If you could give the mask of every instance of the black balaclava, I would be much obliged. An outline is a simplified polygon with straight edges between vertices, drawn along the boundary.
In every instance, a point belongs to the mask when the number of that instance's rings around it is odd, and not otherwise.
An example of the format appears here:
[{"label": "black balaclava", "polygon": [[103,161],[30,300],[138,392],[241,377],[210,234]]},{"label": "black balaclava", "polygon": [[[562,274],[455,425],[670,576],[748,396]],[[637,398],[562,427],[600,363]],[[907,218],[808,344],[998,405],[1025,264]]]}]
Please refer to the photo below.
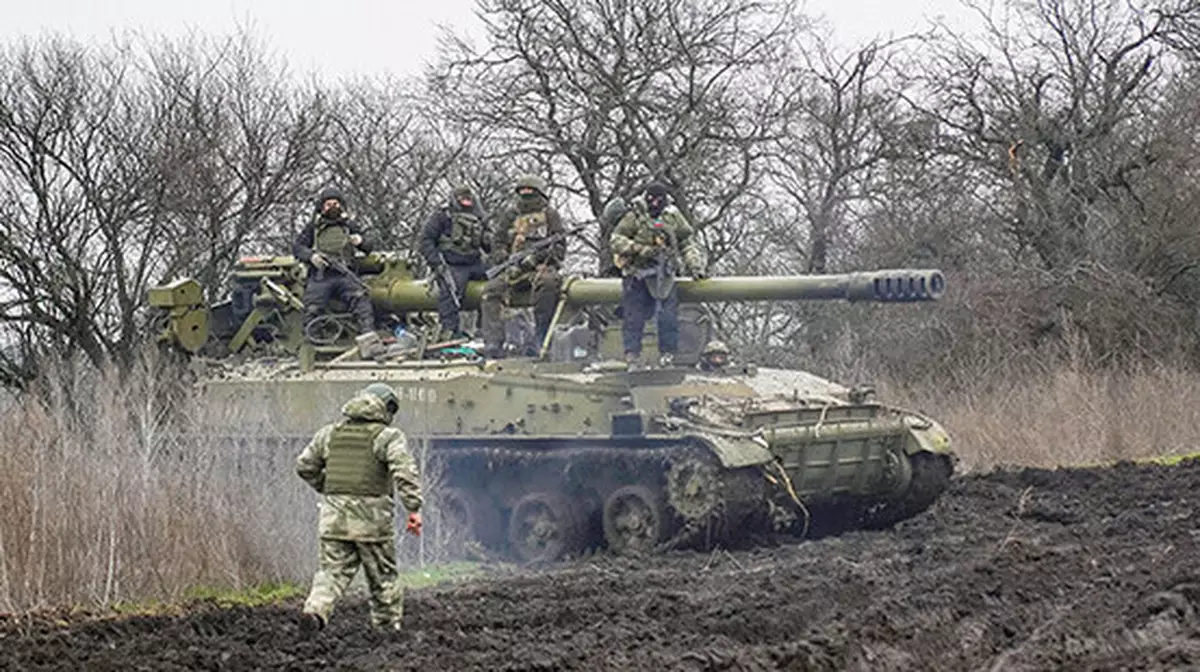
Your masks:
[{"label": "black balaclava", "polygon": [[[329,219],[336,219],[340,217],[345,204],[345,199],[342,193],[336,188],[330,187],[321,191],[317,198],[316,207],[317,212]],[[335,199],[339,204],[327,212],[323,208],[324,202],[330,199]]]},{"label": "black balaclava", "polygon": [[659,217],[666,207],[668,200],[668,191],[665,185],[657,182],[652,182],[645,189],[645,194],[646,202],[649,213],[652,217]]}]

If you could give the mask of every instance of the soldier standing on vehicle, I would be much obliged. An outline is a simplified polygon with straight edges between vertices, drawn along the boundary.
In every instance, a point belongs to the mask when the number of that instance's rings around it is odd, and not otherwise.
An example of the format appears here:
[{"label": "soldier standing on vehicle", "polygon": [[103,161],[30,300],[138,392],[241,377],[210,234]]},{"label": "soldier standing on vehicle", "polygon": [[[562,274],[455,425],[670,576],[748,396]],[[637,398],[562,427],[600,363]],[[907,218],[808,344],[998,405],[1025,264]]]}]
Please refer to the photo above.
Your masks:
[{"label": "soldier standing on vehicle", "polygon": [[419,252],[429,265],[439,285],[438,311],[443,340],[464,337],[460,325],[460,312],[468,281],[486,279],[483,255],[492,249],[484,211],[469,186],[455,186],[446,206],[432,213],[423,227],[419,244]]},{"label": "soldier standing on vehicle", "polygon": [[544,339],[556,308],[561,283],[560,268],[565,258],[567,245],[564,226],[559,211],[549,204],[548,185],[543,178],[532,175],[523,175],[515,182],[516,199],[501,213],[497,229],[497,238],[490,260],[493,266],[504,263],[510,255],[552,236],[558,235],[559,239],[525,258],[520,262],[488,281],[483,290],[482,307],[486,356],[498,358],[504,356],[505,332],[502,316],[502,307],[508,304],[514,291],[529,291],[533,305],[536,343],[540,344]]},{"label": "soldier standing on vehicle", "polygon": [[628,212],[619,220],[610,237],[610,246],[614,256],[614,262],[623,274],[621,307],[623,323],[622,336],[626,361],[631,363],[640,359],[645,322],[657,312],[657,337],[661,364],[669,365],[678,349],[678,295],[675,276],[681,265],[695,280],[707,277],[704,255],[698,244],[691,225],[679,210],[670,204],[668,189],[662,184],[654,181],[645,188],[643,198],[635,199]]},{"label": "soldier standing on vehicle", "polygon": [[407,532],[420,535],[422,498],[419,472],[403,431],[389,426],[400,405],[396,392],[384,383],[371,383],[341,407],[344,420],[321,427],[296,460],[297,475],[323,496],[319,515],[320,565],[301,613],[300,628],[307,635],[325,627],[335,604],[362,565],[371,595],[371,623],[377,628],[400,629],[403,612],[403,588],[397,579],[393,491],[408,512]]},{"label": "soldier standing on vehicle", "polygon": [[360,335],[374,331],[374,313],[366,289],[357,277],[351,277],[356,250],[370,254],[373,244],[364,237],[358,226],[345,210],[345,200],[341,192],[333,188],[326,188],[317,197],[315,214],[294,239],[293,256],[307,264],[307,280],[303,296],[304,312],[303,322],[306,333],[314,320],[324,312],[331,298],[340,298],[357,320]]}]

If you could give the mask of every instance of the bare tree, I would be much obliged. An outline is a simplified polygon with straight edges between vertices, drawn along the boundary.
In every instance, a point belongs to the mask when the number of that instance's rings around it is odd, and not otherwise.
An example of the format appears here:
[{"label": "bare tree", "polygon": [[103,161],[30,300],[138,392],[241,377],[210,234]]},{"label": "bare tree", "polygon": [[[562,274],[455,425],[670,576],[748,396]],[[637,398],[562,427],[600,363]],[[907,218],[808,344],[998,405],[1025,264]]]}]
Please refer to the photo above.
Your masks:
[{"label": "bare tree", "polygon": [[[745,273],[768,267],[778,272],[825,273],[834,270],[856,270],[863,261],[858,249],[875,239],[868,226],[880,208],[880,197],[901,171],[897,167],[923,155],[920,143],[912,143],[910,136],[921,131],[921,125],[908,110],[900,95],[904,82],[894,61],[904,40],[885,43],[871,42],[850,50],[834,48],[827,37],[814,30],[795,35],[794,61],[779,64],[777,69],[796,96],[783,119],[782,133],[769,144],[770,158],[762,164],[766,174],[761,193],[766,205],[754,218],[756,223],[743,249],[730,255],[731,266]],[[829,349],[846,327],[845,312],[825,305],[788,303],[772,304],[729,304],[714,309],[719,329],[738,343],[745,355],[762,360],[802,364],[834,359]]]},{"label": "bare tree", "polygon": [[[545,170],[555,184],[581,199],[590,215],[597,218],[612,196],[628,194],[652,177],[672,184],[679,206],[703,233],[715,260],[734,246],[751,222],[740,216],[753,189],[766,141],[777,136],[780,112],[790,99],[774,72],[789,48],[788,36],[798,21],[790,4],[753,0],[705,0],[698,2],[599,0],[482,0],[477,4],[491,45],[480,53],[463,40],[450,39],[430,81],[446,117],[464,125],[472,135],[494,140],[498,157],[509,160],[512,171]],[[609,265],[606,229],[595,243],[603,270]]]},{"label": "bare tree", "polygon": [[889,333],[900,342],[925,343],[934,357],[898,348],[893,363],[922,361],[925,372],[965,365],[984,368],[1057,344],[1068,333],[1081,333],[1101,361],[1177,353],[1195,323],[1195,312],[1178,299],[1194,291],[1195,239],[1193,219],[1180,216],[1193,198],[1195,124],[1193,79],[1172,53],[1177,26],[1146,5],[1083,0],[1040,0],[1015,6],[1005,16],[979,8],[985,31],[979,36],[948,33],[925,43],[926,59],[907,95],[926,122],[913,124],[915,153],[896,167],[912,168],[882,183],[874,198],[889,207],[873,210],[862,252],[866,258],[930,261],[955,273],[958,299],[936,308],[926,322],[895,320]]},{"label": "bare tree", "polygon": [[1010,20],[979,9],[986,29],[984,41],[950,33],[937,47],[937,59],[923,81],[931,97],[917,105],[947,129],[942,151],[969,158],[990,188],[981,189],[980,196],[1004,203],[1011,213],[1010,234],[1015,246],[1033,253],[1044,268],[1062,270],[1093,257],[1104,247],[1119,249],[1122,245],[1111,204],[1128,196],[1129,179],[1156,161],[1154,138],[1143,132],[1139,120],[1153,115],[1163,90],[1163,39],[1171,28],[1163,18],[1142,8],[1097,0],[1040,0],[1018,8]]},{"label": "bare tree", "polygon": [[788,115],[782,133],[775,143],[775,159],[769,164],[772,186],[787,195],[778,206],[794,214],[769,238],[789,256],[799,255],[802,272],[823,273],[828,269],[830,258],[839,239],[850,244],[852,232],[848,218],[855,217],[855,205],[864,205],[878,184],[877,177],[886,161],[904,156],[903,112],[899,108],[898,81],[890,71],[893,43],[871,43],[845,53],[838,53],[821,35],[807,33],[797,51],[798,61],[788,74],[793,90],[800,92],[793,114]]},{"label": "bare tree", "polygon": [[98,364],[111,355],[121,358],[129,354],[141,335],[135,318],[154,269],[150,248],[163,236],[162,223],[154,218],[143,195],[155,189],[153,176],[138,170],[143,139],[153,137],[157,119],[144,113],[127,85],[132,78],[128,62],[119,52],[97,56],[60,39],[26,44],[4,51],[0,120],[0,189],[11,206],[7,225],[0,234],[0,278],[5,296],[0,303],[0,320],[35,326],[65,356],[79,351]]},{"label": "bare tree", "polygon": [[249,38],[240,36],[215,44],[154,45],[130,38],[105,47],[86,47],[57,37],[16,45],[0,53],[0,193],[11,206],[6,227],[0,230],[0,320],[20,347],[6,358],[8,380],[33,375],[40,348],[48,348],[67,360],[80,353],[96,366],[110,359],[126,365],[145,334],[145,299],[147,287],[178,274],[193,274],[214,289],[246,243],[260,234],[278,208],[296,198],[296,188],[315,160],[321,122],[319,102],[276,79]]},{"label": "bare tree", "polygon": [[246,251],[282,253],[289,249],[293,218],[309,204],[322,143],[330,112],[326,94],[316,87],[293,80],[286,64],[271,58],[266,49],[247,33],[216,40],[191,38],[178,42],[161,42],[151,46],[146,64],[147,98],[166,123],[161,140],[144,167],[161,178],[161,190],[154,197],[156,216],[166,221],[174,235],[163,277],[190,274],[211,290],[217,290],[236,259]]},{"label": "bare tree", "polygon": [[442,123],[423,97],[418,85],[392,79],[351,81],[332,95],[333,118],[329,135],[322,149],[325,171],[347,194],[353,209],[385,248],[407,253],[410,262],[419,267],[423,262],[417,253],[416,239],[425,218],[448,200],[451,184],[467,183],[483,196],[493,191],[471,153],[471,143],[454,128]]}]

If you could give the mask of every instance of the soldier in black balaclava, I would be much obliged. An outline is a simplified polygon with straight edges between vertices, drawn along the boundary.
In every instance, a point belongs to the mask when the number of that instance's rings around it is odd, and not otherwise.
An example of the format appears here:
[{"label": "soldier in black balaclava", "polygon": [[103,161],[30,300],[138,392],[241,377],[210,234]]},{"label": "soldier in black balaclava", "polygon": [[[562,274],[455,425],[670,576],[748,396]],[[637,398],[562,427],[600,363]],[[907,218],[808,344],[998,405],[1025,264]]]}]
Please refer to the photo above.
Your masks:
[{"label": "soldier in black balaclava", "polygon": [[623,324],[622,335],[626,361],[632,363],[640,360],[645,322],[652,317],[657,317],[657,337],[661,364],[670,365],[678,348],[678,292],[674,282],[676,271],[683,270],[697,280],[707,277],[705,256],[697,242],[697,236],[684,215],[670,203],[667,187],[656,181],[646,186],[640,199],[636,199],[613,230],[609,240],[615,263],[623,274],[621,307]]},{"label": "soldier in black balaclava", "polygon": [[348,271],[353,272],[356,252],[370,253],[374,245],[364,237],[358,226],[345,210],[345,198],[339,190],[331,187],[323,190],[316,199],[314,215],[296,237],[293,246],[293,256],[307,264],[308,274],[303,299],[305,328],[323,312],[332,298],[338,298],[345,303],[357,321],[360,335],[374,331],[374,313],[366,290],[355,278],[347,276],[330,264],[330,260],[339,261]]},{"label": "soldier in black balaclava", "polygon": [[[487,279],[483,255],[491,251],[491,237],[487,227],[486,216],[473,191],[467,186],[455,186],[446,205],[432,213],[423,227],[419,245],[419,252],[429,265],[439,285],[438,312],[442,331],[441,338],[446,339],[465,337],[460,326],[460,307],[468,281]],[[447,281],[447,275],[453,278],[453,284]]]}]

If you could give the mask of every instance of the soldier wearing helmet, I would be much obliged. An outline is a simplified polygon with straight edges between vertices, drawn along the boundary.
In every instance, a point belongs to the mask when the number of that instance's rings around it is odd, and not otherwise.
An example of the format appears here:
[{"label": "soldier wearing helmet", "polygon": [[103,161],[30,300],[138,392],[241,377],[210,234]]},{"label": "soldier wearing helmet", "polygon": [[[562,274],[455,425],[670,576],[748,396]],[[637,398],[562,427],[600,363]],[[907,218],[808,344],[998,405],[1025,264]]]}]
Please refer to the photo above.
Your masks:
[{"label": "soldier wearing helmet", "polygon": [[[564,236],[489,281],[484,287],[481,311],[483,320],[485,345],[488,356],[501,358],[504,354],[505,338],[502,310],[514,291],[530,291],[534,314],[536,343],[541,343],[548,330],[556,308],[561,281],[560,270],[566,254],[566,241]],[[510,255],[545,238],[566,232],[560,214],[549,202],[547,180],[535,175],[522,175],[515,183],[515,198],[504,210],[498,219],[496,243],[489,261],[493,264],[503,263]]]},{"label": "soldier wearing helmet", "polygon": [[366,291],[356,279],[345,275],[331,265],[330,260],[341,262],[340,266],[352,272],[356,252],[370,253],[373,246],[362,234],[358,226],[345,210],[345,198],[339,190],[331,187],[323,190],[317,197],[314,215],[296,237],[293,244],[293,255],[307,265],[308,273],[303,298],[305,328],[326,309],[330,300],[335,297],[344,302],[357,321],[360,335],[374,330],[374,313]]},{"label": "soldier wearing helmet", "polygon": [[697,366],[700,370],[708,372],[721,372],[728,365],[731,354],[731,350],[723,341],[714,339],[708,342],[701,351],[700,356]]},{"label": "soldier wearing helmet", "polygon": [[[463,336],[460,326],[460,307],[469,281],[486,279],[483,255],[493,249],[484,211],[473,190],[464,184],[453,187],[446,205],[432,213],[423,227],[418,249],[439,282],[438,311],[443,338],[449,339]],[[449,283],[447,275],[454,281]]]},{"label": "soldier wearing helmet", "polygon": [[408,513],[407,531],[419,536],[422,523],[420,510],[423,504],[419,471],[407,445],[406,434],[390,425],[401,403],[394,389],[383,383],[371,383],[342,406],[343,420],[321,427],[295,461],[297,474],[323,497],[319,517],[319,568],[301,613],[300,626],[307,635],[325,627],[336,602],[362,566],[371,595],[371,623],[378,629],[400,629],[403,612],[403,586],[397,581],[393,495],[398,497]]},{"label": "soldier wearing helmet", "polygon": [[621,306],[623,324],[622,337],[626,361],[633,363],[640,358],[645,322],[657,314],[657,340],[662,364],[670,364],[678,348],[678,294],[674,279],[680,269],[697,279],[707,277],[705,255],[698,245],[694,231],[684,215],[671,204],[667,187],[663,183],[651,182],[621,218],[613,230],[609,240],[615,264],[623,274]]}]

